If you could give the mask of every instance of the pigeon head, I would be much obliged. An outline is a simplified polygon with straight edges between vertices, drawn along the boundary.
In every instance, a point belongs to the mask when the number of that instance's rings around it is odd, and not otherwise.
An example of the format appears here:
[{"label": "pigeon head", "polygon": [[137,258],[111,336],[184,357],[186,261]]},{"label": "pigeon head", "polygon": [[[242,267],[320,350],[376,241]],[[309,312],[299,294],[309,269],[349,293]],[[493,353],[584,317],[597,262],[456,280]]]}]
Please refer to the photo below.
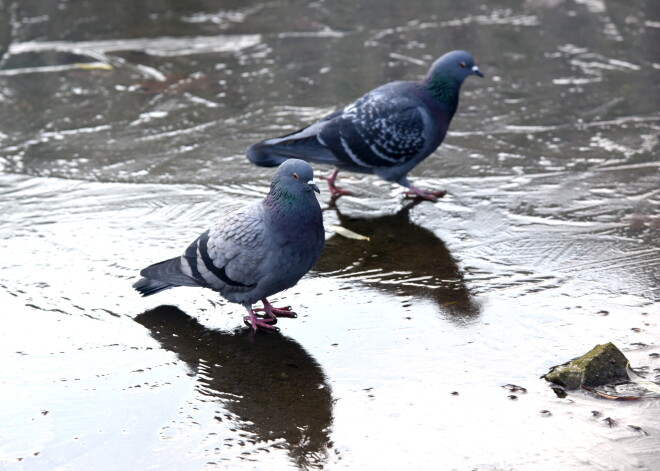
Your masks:
[{"label": "pigeon head", "polygon": [[312,167],[305,161],[297,159],[288,159],[279,166],[273,178],[271,186],[271,191],[275,191],[279,193],[283,192],[294,195],[314,191],[321,193],[314,181],[314,176]]},{"label": "pigeon head", "polygon": [[476,75],[480,77],[484,77],[477,65],[475,65],[473,57],[467,51],[455,50],[445,54],[435,61],[427,73],[423,81],[432,97],[453,107],[457,106],[458,102],[458,95],[461,85],[466,78],[471,75]]},{"label": "pigeon head", "polygon": [[425,80],[431,80],[435,77],[452,78],[461,83],[470,75],[476,75],[483,78],[484,76],[480,71],[477,65],[475,65],[473,57],[468,52],[459,50],[455,50],[447,53],[442,56],[434,62],[427,74]]}]

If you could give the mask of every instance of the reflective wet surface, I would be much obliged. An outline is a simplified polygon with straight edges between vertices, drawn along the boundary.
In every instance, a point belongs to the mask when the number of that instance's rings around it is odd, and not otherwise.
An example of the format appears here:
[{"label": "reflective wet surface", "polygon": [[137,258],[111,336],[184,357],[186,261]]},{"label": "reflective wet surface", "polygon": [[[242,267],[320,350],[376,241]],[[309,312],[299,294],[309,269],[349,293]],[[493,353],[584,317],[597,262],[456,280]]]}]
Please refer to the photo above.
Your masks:
[{"label": "reflective wet surface", "polygon": [[[644,378],[660,381],[660,161],[658,157],[660,117],[660,5],[656,2],[575,1],[499,1],[486,4],[414,1],[404,2],[165,2],[146,6],[141,2],[0,2],[0,301],[4,315],[0,341],[0,464],[7,469],[654,469],[660,468],[658,400],[610,401],[581,390],[560,398],[540,376],[554,366],[611,340]],[[465,81],[458,112],[443,146],[409,175],[416,185],[447,189],[448,195],[436,203],[403,201],[401,189],[371,177],[341,172],[341,184],[355,193],[331,204],[325,191],[321,195],[326,227],[339,225],[370,239],[352,240],[328,230],[326,250],[314,271],[275,301],[293,306],[300,317],[280,320],[281,334],[250,334],[242,323],[243,310],[207,290],[182,288],[144,299],[131,289],[141,267],[179,252],[222,213],[263,197],[273,170],[251,167],[243,153],[256,140],[293,131],[387,80],[420,78],[434,58],[456,47],[470,51],[487,77]]]}]

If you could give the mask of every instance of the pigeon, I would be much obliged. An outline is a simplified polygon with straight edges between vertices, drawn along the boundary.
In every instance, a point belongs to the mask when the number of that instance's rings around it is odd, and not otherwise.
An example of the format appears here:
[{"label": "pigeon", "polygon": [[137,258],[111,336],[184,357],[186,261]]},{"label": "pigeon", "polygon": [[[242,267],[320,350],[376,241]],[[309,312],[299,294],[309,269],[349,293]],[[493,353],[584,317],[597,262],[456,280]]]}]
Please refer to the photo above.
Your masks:
[{"label": "pigeon", "polygon": [[290,158],[296,158],[316,163],[335,165],[335,170],[327,179],[331,197],[349,193],[336,187],[335,182],[339,169],[375,175],[387,181],[399,184],[408,189],[407,195],[432,200],[444,195],[443,191],[424,190],[409,184],[407,173],[437,149],[444,139],[458,105],[460,86],[469,75],[484,76],[474,62],[473,58],[468,52],[456,50],[445,54],[435,61],[422,81],[396,81],[377,87],[346,107],[339,109],[307,127],[283,137],[267,139],[250,146],[247,151],[247,157],[255,165],[267,167],[275,166]]},{"label": "pigeon", "polygon": [[[132,286],[145,297],[176,286],[192,286],[209,288],[217,292],[230,302],[242,304],[249,313],[243,320],[255,330],[260,329],[273,330],[278,316],[297,317],[290,307],[278,308],[272,306],[267,298],[293,286],[309,271],[319,258],[324,245],[325,235],[321,208],[313,192],[321,193],[313,180],[313,169],[307,162],[293,158],[281,164],[275,173],[268,194],[263,200],[227,214],[190,244],[182,256],[156,263],[140,271],[143,277]],[[260,299],[264,308],[251,307]],[[258,315],[254,312],[266,313]]]}]

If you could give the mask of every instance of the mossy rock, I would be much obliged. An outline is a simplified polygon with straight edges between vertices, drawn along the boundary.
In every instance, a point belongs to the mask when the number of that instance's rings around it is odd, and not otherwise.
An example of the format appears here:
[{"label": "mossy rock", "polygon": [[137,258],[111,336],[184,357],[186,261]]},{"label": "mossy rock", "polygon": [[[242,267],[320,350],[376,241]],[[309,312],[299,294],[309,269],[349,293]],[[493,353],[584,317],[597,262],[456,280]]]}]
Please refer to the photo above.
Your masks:
[{"label": "mossy rock", "polygon": [[629,380],[626,368],[628,361],[625,356],[612,342],[601,345],[597,345],[590,351],[582,356],[564,364],[553,367],[543,378],[568,389],[577,389],[582,385],[592,387]]}]

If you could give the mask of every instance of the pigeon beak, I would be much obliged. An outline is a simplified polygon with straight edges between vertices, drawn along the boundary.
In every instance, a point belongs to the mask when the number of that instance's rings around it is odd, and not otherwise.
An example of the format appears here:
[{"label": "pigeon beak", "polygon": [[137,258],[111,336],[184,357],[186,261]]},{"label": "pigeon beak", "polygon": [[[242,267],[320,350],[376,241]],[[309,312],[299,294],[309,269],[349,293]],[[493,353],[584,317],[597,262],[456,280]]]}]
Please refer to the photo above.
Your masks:
[{"label": "pigeon beak", "polygon": [[314,180],[311,180],[307,182],[307,183],[311,189],[320,194],[320,191],[318,187],[315,183]]},{"label": "pigeon beak", "polygon": [[476,75],[482,78],[484,78],[484,74],[479,70],[478,66],[474,65],[472,68],[472,74]]}]

